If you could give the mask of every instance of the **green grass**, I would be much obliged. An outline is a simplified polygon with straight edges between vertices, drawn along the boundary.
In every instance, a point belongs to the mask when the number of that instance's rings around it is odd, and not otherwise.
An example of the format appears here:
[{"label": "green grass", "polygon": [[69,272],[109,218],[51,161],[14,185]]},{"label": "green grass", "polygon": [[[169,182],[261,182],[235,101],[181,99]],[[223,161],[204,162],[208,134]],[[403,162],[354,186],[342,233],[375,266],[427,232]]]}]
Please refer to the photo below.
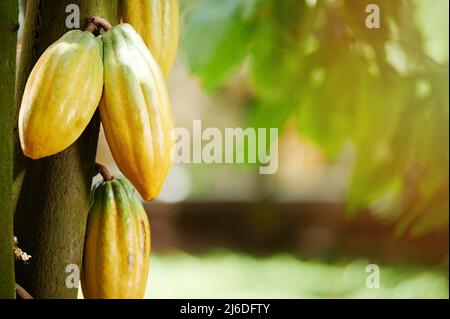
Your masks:
[{"label": "green grass", "polygon": [[367,274],[364,269],[370,263],[366,260],[358,260],[329,264],[317,261],[301,261],[290,255],[283,254],[262,258],[225,251],[219,251],[200,256],[196,256],[178,252],[164,255],[156,254],[152,255],[150,277],[145,298],[449,298],[447,275],[443,269],[435,270],[423,267],[399,265],[380,265],[380,289],[368,289],[365,284]]},{"label": "green grass", "polygon": [[365,284],[368,273],[364,271],[370,262],[362,259],[331,264],[318,261],[302,261],[288,254],[280,254],[269,257],[255,257],[240,253],[234,253],[230,251],[217,251],[198,256],[179,252],[168,254],[152,254],[150,275],[145,298],[449,298],[448,278],[445,269],[405,265],[380,265],[380,289],[368,289]]}]

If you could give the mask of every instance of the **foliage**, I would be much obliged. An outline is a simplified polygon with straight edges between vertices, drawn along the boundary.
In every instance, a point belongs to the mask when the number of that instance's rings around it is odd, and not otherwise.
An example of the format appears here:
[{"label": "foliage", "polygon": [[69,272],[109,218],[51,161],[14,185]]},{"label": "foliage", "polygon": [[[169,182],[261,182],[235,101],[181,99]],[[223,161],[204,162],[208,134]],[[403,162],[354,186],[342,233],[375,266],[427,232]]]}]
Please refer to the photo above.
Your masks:
[{"label": "foliage", "polygon": [[[300,133],[320,145],[328,159],[336,157],[349,142],[357,152],[348,194],[347,206],[350,214],[368,208],[379,214],[383,214],[398,222],[398,231],[418,235],[436,228],[448,225],[449,102],[448,97],[448,31],[442,35],[441,29],[448,29],[448,2],[444,0],[429,1],[425,7],[417,1],[378,1],[381,13],[381,29],[368,29],[365,24],[367,1],[335,0],[302,1],[298,0],[202,0],[189,3],[182,44],[189,69],[200,78],[204,87],[209,90],[217,89],[227,81],[233,73],[248,62],[248,77],[254,97],[250,121],[262,127],[283,127],[286,121],[294,119]],[[435,21],[429,18],[436,15],[443,18]]]}]

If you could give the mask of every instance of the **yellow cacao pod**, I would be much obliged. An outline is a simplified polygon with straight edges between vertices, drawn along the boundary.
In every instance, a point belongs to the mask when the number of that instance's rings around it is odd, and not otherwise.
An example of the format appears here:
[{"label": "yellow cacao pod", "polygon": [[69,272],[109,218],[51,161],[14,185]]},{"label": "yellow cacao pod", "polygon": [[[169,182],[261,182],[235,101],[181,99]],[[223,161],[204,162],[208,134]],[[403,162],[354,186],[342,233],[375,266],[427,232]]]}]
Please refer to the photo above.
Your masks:
[{"label": "yellow cacao pod", "polygon": [[84,297],[90,299],[129,298],[137,299],[144,297],[149,268],[150,240],[150,227],[146,213],[133,186],[126,179],[118,177],[108,181],[103,181],[96,184],[93,189],[85,239],[81,277],[81,284]]},{"label": "yellow cacao pod", "polygon": [[179,37],[179,7],[178,0],[119,0],[119,20],[131,24],[142,37],[144,41],[161,68],[165,76],[169,74],[174,62],[178,45]]},{"label": "yellow cacao pod", "polygon": [[173,144],[172,134],[173,128],[173,123],[168,94],[163,74],[139,35],[129,24],[119,24],[103,34],[104,52],[104,88],[103,95],[100,105],[100,115],[106,138],[112,154],[118,167],[122,172],[134,185],[145,200],[151,200],[158,195],[172,163],[170,154]]},{"label": "yellow cacao pod", "polygon": [[31,158],[36,159],[56,154],[70,146],[82,133],[91,119],[97,107],[102,94],[103,80],[102,46],[101,39],[86,31],[74,30],[68,32],[44,52],[32,70],[26,84],[21,104],[18,123],[21,146],[25,155]]}]

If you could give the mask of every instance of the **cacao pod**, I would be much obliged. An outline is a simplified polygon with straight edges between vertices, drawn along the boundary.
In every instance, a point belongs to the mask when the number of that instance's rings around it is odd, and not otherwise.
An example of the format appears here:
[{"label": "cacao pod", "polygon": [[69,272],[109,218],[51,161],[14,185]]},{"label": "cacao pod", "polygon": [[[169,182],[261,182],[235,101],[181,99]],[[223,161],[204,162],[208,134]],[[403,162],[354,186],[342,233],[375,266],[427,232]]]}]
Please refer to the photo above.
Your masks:
[{"label": "cacao pod", "polygon": [[160,190],[172,163],[170,154],[173,144],[172,134],[173,128],[173,123],[168,94],[163,74],[139,35],[129,24],[119,24],[103,34],[104,52],[104,88],[103,95],[100,105],[100,115],[108,145],[117,165],[122,172],[134,185],[145,200],[150,200],[156,197]]},{"label": "cacao pod", "polygon": [[119,20],[131,24],[142,37],[153,56],[160,66],[165,76],[169,74],[174,62],[178,45],[179,37],[179,7],[178,0],[119,0]]},{"label": "cacao pod", "polygon": [[102,94],[103,82],[102,41],[91,33],[86,31],[74,30],[68,32],[46,50],[39,59],[31,72],[26,84],[21,103],[18,126],[21,145],[24,154],[33,159],[37,159],[55,154],[69,147],[82,133],[91,119],[97,107]]},{"label": "cacao pod", "polygon": [[83,294],[85,298],[92,299],[127,298],[140,298],[144,296],[149,268],[150,240],[150,228],[146,213],[133,186],[126,179],[118,177],[108,181],[103,181],[96,184],[93,189],[85,239],[81,280]]}]

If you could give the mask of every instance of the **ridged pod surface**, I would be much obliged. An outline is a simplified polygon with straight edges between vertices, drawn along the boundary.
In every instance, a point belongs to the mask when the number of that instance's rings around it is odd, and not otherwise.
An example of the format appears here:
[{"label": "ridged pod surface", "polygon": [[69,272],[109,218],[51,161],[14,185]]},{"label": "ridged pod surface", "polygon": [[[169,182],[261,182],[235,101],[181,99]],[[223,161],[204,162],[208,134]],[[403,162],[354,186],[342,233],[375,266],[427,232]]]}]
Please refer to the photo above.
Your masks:
[{"label": "ridged pod surface", "polygon": [[147,46],[160,66],[165,76],[169,74],[174,62],[178,45],[179,37],[179,7],[178,0],[119,0],[119,20],[131,24],[142,37]]},{"label": "ridged pod surface", "polygon": [[84,297],[88,299],[131,298],[143,298],[145,291],[149,268],[150,240],[150,227],[146,213],[133,186],[125,178],[114,178],[113,180],[100,182],[95,185],[93,189],[85,239],[82,271],[81,276],[82,289]]},{"label": "ridged pod surface", "polygon": [[152,200],[158,195],[172,163],[170,154],[173,144],[172,134],[173,128],[173,123],[168,94],[163,75],[158,65],[140,37],[130,24],[120,24],[103,34],[104,52],[104,88],[103,95],[100,105],[100,115],[108,145],[117,165],[122,172],[134,185],[145,200]]},{"label": "ridged pod surface", "polygon": [[91,119],[101,98],[103,83],[102,43],[100,38],[96,38],[92,33],[86,31],[74,30],[68,32],[44,52],[32,70],[26,84],[21,103],[18,126],[21,146],[25,155],[33,159],[37,159],[55,154],[69,147],[82,133]]}]

